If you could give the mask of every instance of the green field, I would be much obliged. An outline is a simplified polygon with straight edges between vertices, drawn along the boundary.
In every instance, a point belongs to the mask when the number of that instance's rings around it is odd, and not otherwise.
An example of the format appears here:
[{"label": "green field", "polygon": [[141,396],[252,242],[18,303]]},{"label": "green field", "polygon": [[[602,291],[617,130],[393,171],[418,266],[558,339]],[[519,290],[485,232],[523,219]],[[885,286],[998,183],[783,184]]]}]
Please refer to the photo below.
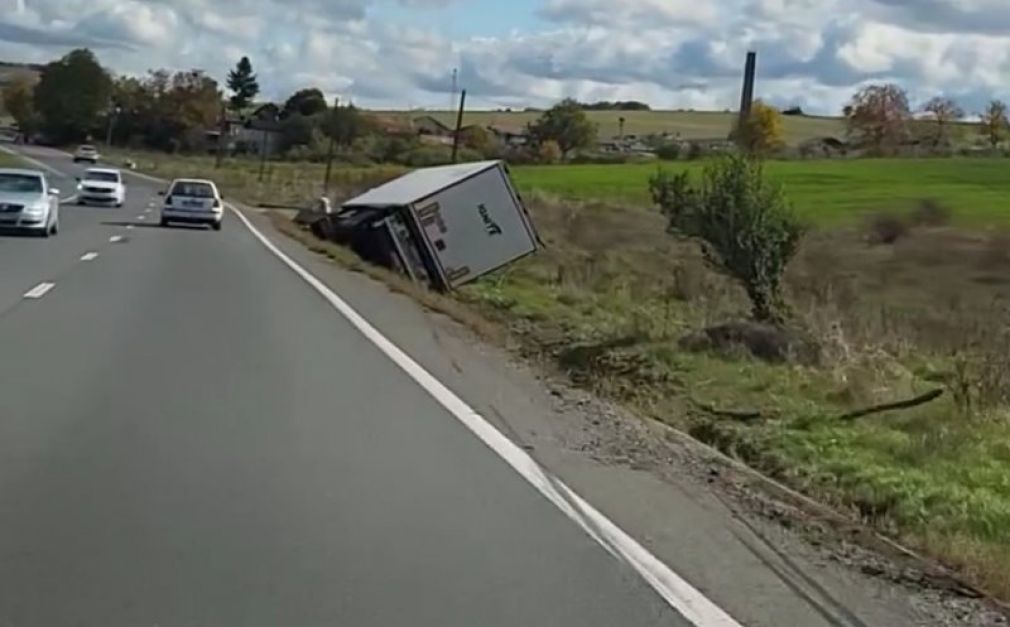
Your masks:
[{"label": "green field", "polygon": [[[644,135],[665,133],[678,134],[685,139],[723,139],[728,136],[736,118],[736,114],[724,112],[663,111],[588,111],[588,117],[599,126],[600,138],[612,138],[619,134],[619,118],[624,117],[626,121],[625,133],[629,135]],[[798,116],[788,116],[784,118],[787,144],[795,144],[810,138],[828,136],[841,137],[845,134],[842,121],[837,118]],[[494,125],[510,128],[522,128],[539,117],[541,112],[516,112],[472,111],[466,113],[463,124]],[[456,114],[448,111],[376,111],[377,114],[404,119],[430,115],[448,126],[455,126]]]},{"label": "green field", "polygon": [[[826,225],[851,223],[870,213],[907,210],[923,199],[934,199],[949,207],[960,223],[974,225],[1010,223],[1010,160],[994,158],[954,158],[950,159],[880,159],[770,162],[767,166],[769,175],[781,183],[801,214],[810,221]],[[647,181],[659,168],[701,170],[701,163],[675,162],[660,164],[588,165],[521,167],[513,168],[519,186],[526,192],[536,190],[567,198],[607,202],[635,206],[651,206]]]},{"label": "green field", "polygon": [[[1010,160],[994,158],[953,158],[949,159],[925,159],[773,161],[767,164],[769,174],[782,184],[800,214],[811,223],[826,226],[856,225],[872,214],[907,211],[928,198],[948,207],[957,223],[973,227],[1010,224]],[[228,193],[251,203],[306,204],[318,195],[325,171],[322,164],[281,162],[269,164],[264,183],[258,181],[259,162],[252,160],[228,160],[223,168],[215,171],[213,159],[206,157],[183,157],[151,152],[112,151],[117,161],[130,155],[143,170],[168,177],[211,174]],[[704,162],[670,162],[666,163],[607,165],[525,166],[512,168],[516,183],[524,194],[538,193],[565,199],[598,202],[629,208],[646,209],[652,206],[647,182],[659,167],[700,171]],[[342,197],[406,171],[401,166],[364,167],[335,167],[332,179]]]}]

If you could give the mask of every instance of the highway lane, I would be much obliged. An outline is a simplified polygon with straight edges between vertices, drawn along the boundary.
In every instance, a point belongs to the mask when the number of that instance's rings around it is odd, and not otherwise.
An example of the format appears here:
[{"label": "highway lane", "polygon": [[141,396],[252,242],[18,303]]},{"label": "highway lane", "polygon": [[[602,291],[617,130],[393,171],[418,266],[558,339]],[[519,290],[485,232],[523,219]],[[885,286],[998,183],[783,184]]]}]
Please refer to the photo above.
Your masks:
[{"label": "highway lane", "polygon": [[[80,235],[27,243],[51,248],[51,266],[16,275],[29,282],[63,270],[63,280],[42,299],[17,303],[2,316],[0,337],[0,625],[410,625],[639,626],[688,624],[626,564],[616,559],[538,493],[259,244],[232,215],[221,233],[195,229],[161,229],[139,219],[156,186],[136,182],[129,210],[137,227],[129,231],[90,211],[70,225]],[[69,259],[105,241],[98,260],[67,265]],[[111,246],[109,234],[125,235],[127,241]]]},{"label": "highway lane", "polygon": [[[109,238],[119,231],[106,223],[133,219],[147,208],[147,200],[150,196],[150,190],[142,187],[128,197],[129,203],[122,208],[77,206],[72,200],[61,204],[60,235],[48,240],[9,232],[0,233],[0,314],[21,302],[23,294],[42,282],[59,282],[79,265],[80,257],[88,253],[99,252],[109,245]],[[60,190],[61,199],[70,199],[75,195],[77,182],[74,177],[80,176],[88,166],[84,164],[73,164],[69,156],[41,148],[26,148],[28,154],[42,158],[42,163],[59,172],[45,171],[52,185]],[[38,167],[29,162],[26,167]]]}]

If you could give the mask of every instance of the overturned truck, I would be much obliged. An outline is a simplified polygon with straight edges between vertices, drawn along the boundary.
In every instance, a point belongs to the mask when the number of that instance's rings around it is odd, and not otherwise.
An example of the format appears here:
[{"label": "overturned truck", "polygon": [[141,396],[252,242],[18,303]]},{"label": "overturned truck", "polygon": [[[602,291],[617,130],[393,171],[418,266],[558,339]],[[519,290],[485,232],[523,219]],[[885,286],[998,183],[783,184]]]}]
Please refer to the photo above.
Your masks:
[{"label": "overturned truck", "polygon": [[512,184],[507,166],[501,160],[419,169],[345,202],[337,214],[328,219],[327,237],[349,247],[365,260],[403,273],[414,281],[441,291],[449,291],[535,252],[540,246],[540,241],[522,200]]}]

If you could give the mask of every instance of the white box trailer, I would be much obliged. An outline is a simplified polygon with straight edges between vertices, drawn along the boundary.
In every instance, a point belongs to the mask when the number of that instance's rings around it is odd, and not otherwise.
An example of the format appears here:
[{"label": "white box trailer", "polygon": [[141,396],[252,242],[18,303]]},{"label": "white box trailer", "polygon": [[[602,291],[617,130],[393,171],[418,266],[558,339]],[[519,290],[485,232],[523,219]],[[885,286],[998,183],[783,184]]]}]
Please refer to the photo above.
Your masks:
[{"label": "white box trailer", "polygon": [[416,170],[343,203],[341,215],[368,215],[373,227],[380,226],[386,230],[402,270],[416,280],[426,280],[438,289],[451,290],[530,254],[539,249],[539,238],[520,197],[513,186],[506,163],[499,161],[486,161]]}]

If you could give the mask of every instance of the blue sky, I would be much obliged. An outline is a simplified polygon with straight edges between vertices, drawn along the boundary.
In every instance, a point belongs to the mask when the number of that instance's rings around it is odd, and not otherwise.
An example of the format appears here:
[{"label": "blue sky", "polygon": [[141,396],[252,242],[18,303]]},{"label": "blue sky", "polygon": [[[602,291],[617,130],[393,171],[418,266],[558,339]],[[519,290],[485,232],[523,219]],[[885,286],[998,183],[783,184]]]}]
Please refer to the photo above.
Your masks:
[{"label": "blue sky", "polygon": [[855,90],[870,82],[896,82],[907,88],[914,104],[940,94],[958,99],[970,113],[979,110],[989,98],[1010,98],[1010,3],[1005,0],[411,0],[27,0],[0,0],[0,60],[49,61],[75,46],[88,45],[116,72],[135,75],[152,68],[203,69],[220,80],[242,55],[251,56],[267,97],[282,98],[299,88],[314,86],[367,107],[446,107],[450,101],[451,68],[460,65],[472,105],[482,108],[544,106],[563,97],[645,100],[656,108],[728,109],[737,106],[742,63],[748,48],[759,51],[758,95],[778,105],[798,105],[817,113],[837,114]]}]

